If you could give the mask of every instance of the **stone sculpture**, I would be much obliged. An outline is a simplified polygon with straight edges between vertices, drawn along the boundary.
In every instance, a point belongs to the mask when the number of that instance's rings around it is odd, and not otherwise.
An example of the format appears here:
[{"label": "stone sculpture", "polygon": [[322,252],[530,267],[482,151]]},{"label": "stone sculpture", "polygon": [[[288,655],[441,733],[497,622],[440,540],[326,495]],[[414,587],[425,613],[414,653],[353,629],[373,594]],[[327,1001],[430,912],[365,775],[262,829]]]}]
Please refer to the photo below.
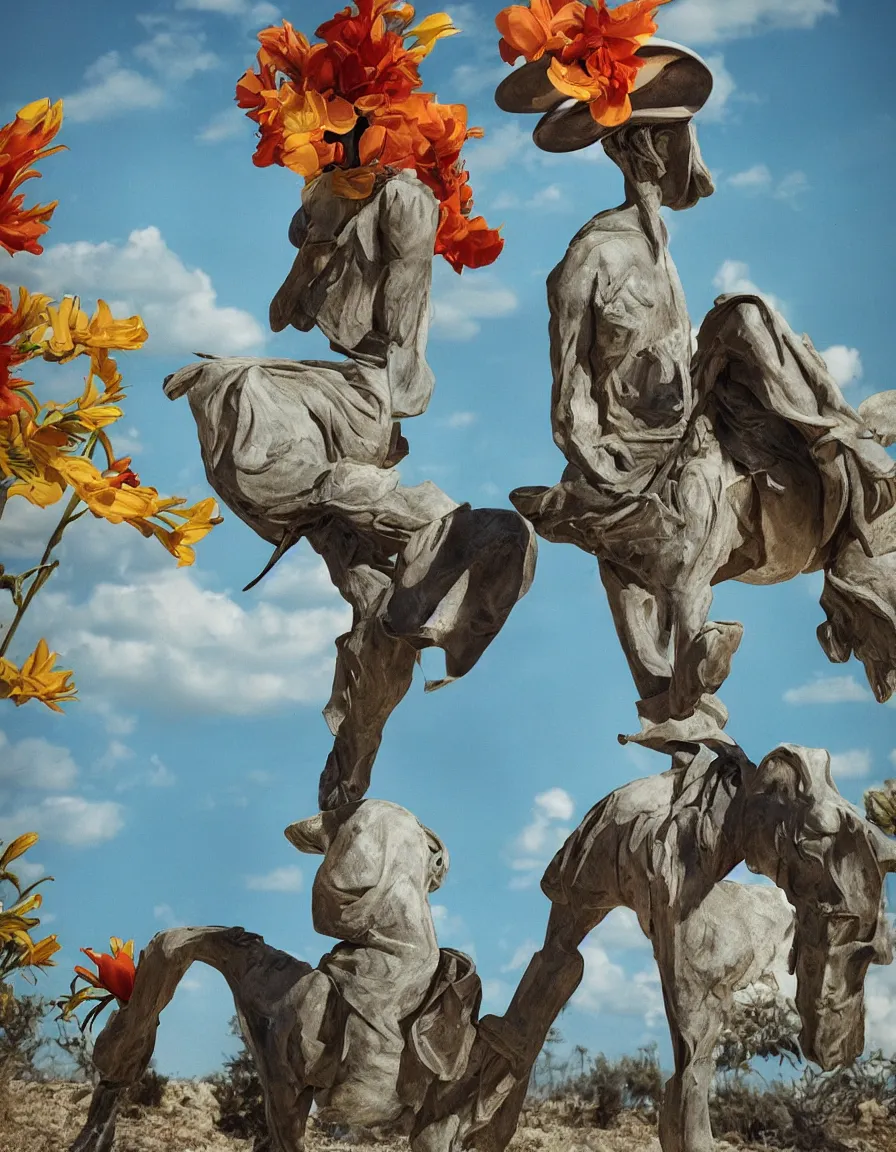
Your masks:
[{"label": "stone sculpture", "polygon": [[275,549],[271,565],[303,537],[323,557],[333,583],[353,608],[352,630],[338,639],[333,691],[324,715],[336,740],[321,778],[319,803],[329,809],[365,795],[385,723],[408,690],[420,649],[436,645],[446,652],[446,679],[426,686],[432,690],[469,672],[532,582],[536,553],[534,533],[526,521],[511,509],[477,509],[458,504],[430,482],[405,487],[393,468],[409,451],[398,420],[425,411],[435,382],[425,358],[434,244],[440,217],[435,197],[412,171],[383,174],[368,199],[348,199],[333,192],[334,173],[324,173],[306,187],[289,235],[299,250],[289,275],[271,304],[271,327],[278,332],[290,324],[304,332],[317,325],[344,360],[328,362],[251,358],[204,358],[167,378],[164,391],[172,399],[186,395],[195,419],[208,480],[224,503]]},{"label": "stone sculpture", "polygon": [[[884,879],[896,866],[896,845],[843,799],[832,782],[827,752],[784,745],[755,766],[737,746],[678,753],[669,771],[622,786],[594,807],[560,850],[545,873],[541,888],[553,903],[544,944],[531,961],[504,1017],[483,1017],[467,1075],[461,1084],[438,1090],[441,1107],[461,1113],[461,1129],[480,1150],[503,1152],[515,1131],[532,1068],[552,1023],[578,986],[584,970],[579,944],[616,906],[631,908],[654,946],[672,1039],[675,1072],[667,1087],[659,1126],[663,1152],[712,1152],[708,1103],[713,1053],[734,993],[767,967],[769,939],[777,949],[794,924],[792,966],[797,978],[797,1007],[802,1022],[801,1045],[806,1056],[826,1070],[855,1060],[864,1047],[863,985],[868,965],[892,961],[890,929],[883,902]],[[780,886],[796,917],[780,899],[722,880],[743,860]]]},{"label": "stone sculpture", "polygon": [[[535,131],[536,144],[548,151],[568,151],[600,142],[625,177],[624,205],[596,216],[580,230],[549,280],[553,437],[570,464],[553,488],[518,488],[510,498],[545,539],[574,544],[597,557],[613,617],[640,696],[641,743],[672,750],[679,739],[719,739],[728,715],[715,696],[725,680],[743,632],[740,623],[709,621],[713,586],[726,578],[768,585],[820,569],[830,573],[824,605],[830,616],[821,641],[831,659],[845,659],[853,649],[863,656],[877,699],[886,701],[896,685],[896,639],[891,561],[881,558],[891,548],[873,526],[896,502],[896,462],[884,451],[896,416],[896,393],[883,393],[869,403],[867,420],[848,405],[822,359],[762,297],[738,295],[720,297],[700,328],[695,355],[685,297],[668,249],[660,208],[687,210],[714,191],[690,118],[712,89],[708,70],[691,52],[678,46],[654,41],[651,60],[665,61],[640,90],[640,107],[625,126],[611,130],[594,122],[584,104],[567,102],[547,112]],[[543,110],[550,83],[541,64],[529,64],[505,80],[497,102],[514,112]],[[834,574],[858,568],[864,584],[868,567],[881,570],[883,610],[873,615],[884,627],[870,638],[869,606],[850,578]]]},{"label": "stone sculpture", "polygon": [[[718,698],[743,632],[740,623],[709,620],[713,585],[729,578],[765,585],[824,570],[820,643],[832,661],[861,658],[878,701],[896,692],[896,463],[885,450],[896,442],[896,392],[879,393],[852,410],[817,352],[760,296],[720,297],[694,337],[660,209],[687,210],[714,191],[691,120],[712,92],[710,69],[689,49],[653,39],[655,4],[512,7],[499,14],[504,59],[528,59],[499,86],[497,103],[510,113],[541,113],[535,143],[557,153],[601,143],[625,177],[626,202],[582,227],[549,280],[553,436],[569,463],[558,485],[515,490],[515,512],[459,506],[431,483],[404,487],[393,467],[409,451],[398,421],[425,411],[434,385],[426,359],[432,257],[446,219],[463,234],[465,175],[454,158],[433,171],[360,158],[375,145],[398,157],[412,127],[418,149],[458,156],[466,118],[418,93],[398,128],[375,123],[388,101],[316,88],[331,73],[308,62],[333,48],[343,23],[351,32],[331,61],[333,75],[364,39],[412,78],[427,40],[454,31],[444,15],[405,33],[409,9],[361,0],[319,30],[328,45],[308,47],[287,25],[261,34],[260,72],[244,82],[267,157],[282,146],[269,97],[293,127],[294,104],[337,119],[308,130],[291,155],[316,166],[289,232],[299,255],[270,308],[273,330],[320,328],[342,361],[204,357],[166,380],[167,395],[189,397],[209,480],[223,501],[276,550],[266,571],[302,537],[323,557],[333,581],[354,610],[352,630],[337,641],[338,663],[326,717],[336,740],[320,782],[320,814],[286,829],[297,849],[324,856],[311,893],[315,929],[341,942],[313,968],[239,928],[188,928],[159,933],[141,954],[132,996],[97,1037],[94,1059],[101,1078],[74,1152],[111,1150],[120,1095],[150,1063],[160,1014],[190,964],[200,960],[225,974],[262,1083],[274,1152],[301,1152],[312,1103],[323,1119],[408,1134],[413,1152],[504,1152],[514,1134],[535,1061],[553,1022],[583,978],[582,940],[616,907],[632,908],[654,948],[675,1056],[659,1122],[662,1152],[712,1152],[708,1103],[714,1052],[735,996],[789,954],[804,1053],[826,1070],[852,1062],[864,1048],[864,981],[869,966],[893,960],[883,887],[896,866],[896,843],[839,796],[825,751],[783,744],[756,766],[724,730],[729,714]],[[534,577],[533,527],[544,539],[572,543],[595,556],[639,696],[640,742],[672,756],[671,769],[616,789],[589,812],[549,865],[541,885],[552,906],[545,936],[503,1016],[478,1017],[482,987],[470,958],[438,945],[428,900],[449,867],[446,846],[402,807],[364,798],[386,720],[407,691],[420,648],[444,649],[447,681],[466,674],[498,632]],[[778,887],[752,888],[725,879],[741,861]],[[481,225],[478,233],[493,259],[501,243]],[[889,828],[887,796],[869,805]],[[277,85],[273,60],[291,79]]]},{"label": "stone sculpture", "polygon": [[110,1019],[96,1041],[93,1060],[101,1076],[84,1130],[73,1148],[81,1152],[101,1152],[112,1147],[120,1091],[140,1076],[151,1060],[160,1014],[191,964],[199,960],[221,971],[231,988],[247,1044],[254,1055],[265,1093],[268,1126],[275,1152],[302,1152],[306,1121],[314,1100],[320,1117],[354,1125],[409,1130],[432,1082],[453,1080],[466,1066],[482,989],[470,958],[438,946],[427,895],[439,887],[449,866],[448,854],[442,842],[404,809],[385,801],[363,800],[291,825],[285,834],[300,851],[324,855],[311,894],[315,930],[342,941],[313,968],[239,928],[184,928],[158,933],[140,957],[132,999]]}]

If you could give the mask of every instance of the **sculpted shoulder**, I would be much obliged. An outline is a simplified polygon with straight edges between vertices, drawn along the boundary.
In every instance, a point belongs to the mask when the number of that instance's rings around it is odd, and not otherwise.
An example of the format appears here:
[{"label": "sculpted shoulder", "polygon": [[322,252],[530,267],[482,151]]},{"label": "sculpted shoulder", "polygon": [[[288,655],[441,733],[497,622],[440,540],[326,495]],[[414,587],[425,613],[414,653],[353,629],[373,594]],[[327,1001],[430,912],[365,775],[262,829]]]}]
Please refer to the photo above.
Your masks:
[{"label": "sculpted shoulder", "polygon": [[587,223],[572,240],[564,257],[551,273],[548,279],[549,296],[556,291],[593,293],[592,283],[602,280],[615,281],[635,265],[655,266],[655,259],[644,233],[628,211],[618,209],[597,216]]}]

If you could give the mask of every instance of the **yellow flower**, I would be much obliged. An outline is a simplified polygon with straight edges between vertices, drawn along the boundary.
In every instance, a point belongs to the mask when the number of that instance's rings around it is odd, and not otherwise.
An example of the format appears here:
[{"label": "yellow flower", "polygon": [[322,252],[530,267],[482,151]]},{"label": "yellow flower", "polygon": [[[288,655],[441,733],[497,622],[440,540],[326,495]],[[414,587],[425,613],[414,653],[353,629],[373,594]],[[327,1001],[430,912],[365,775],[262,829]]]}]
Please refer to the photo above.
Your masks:
[{"label": "yellow flower", "polygon": [[416,37],[416,41],[409,50],[410,54],[418,61],[430,53],[436,42],[440,39],[457,34],[460,30],[454,25],[450,16],[446,13],[435,13],[425,18],[415,27],[409,30],[404,36],[408,37],[412,35]]},{"label": "yellow flower", "polygon": [[134,316],[121,320],[114,320],[108,305],[99,299],[97,310],[90,319],[80,307],[79,297],[64,297],[57,306],[47,306],[47,312],[53,335],[45,342],[43,355],[45,359],[64,363],[87,351],[106,349],[130,350],[140,348],[146,340],[148,335],[139,316]]},{"label": "yellow flower", "polygon": [[127,486],[117,487],[113,478],[105,477],[90,460],[83,456],[71,457],[60,456],[53,466],[84,502],[94,515],[114,523],[142,521],[156,515],[160,507],[159,493],[153,488],[141,486]]},{"label": "yellow flower", "polygon": [[0,856],[0,871],[5,870],[9,863],[22,856],[40,839],[36,832],[29,832],[21,835],[11,842]]},{"label": "yellow flower", "polygon": [[65,485],[54,466],[61,458],[60,449],[68,445],[69,437],[64,428],[37,424],[28,413],[19,412],[5,420],[0,420],[0,474],[16,481],[8,490],[8,496],[17,495],[40,507],[47,507],[61,499]]},{"label": "yellow flower", "polygon": [[77,699],[71,670],[54,670],[57,653],[50,653],[45,639],[41,639],[35,650],[27,659],[20,669],[4,658],[0,658],[0,699],[9,698],[18,706],[32,700],[38,700],[56,712],[62,711],[58,704]]},{"label": "yellow flower", "polygon": [[180,509],[171,509],[166,512],[166,516],[174,516],[185,519],[185,523],[171,530],[158,526],[153,526],[153,532],[163,545],[178,561],[178,567],[192,565],[195,559],[195,555],[191,546],[206,536],[214,526],[222,522],[222,518],[218,514],[217,504],[213,498],[208,498],[191,507]]},{"label": "yellow flower", "polygon": [[32,943],[26,950],[22,960],[22,967],[42,967],[53,966],[57,963],[51,957],[62,948],[57,940],[57,936],[53,934],[44,938],[36,943]]}]

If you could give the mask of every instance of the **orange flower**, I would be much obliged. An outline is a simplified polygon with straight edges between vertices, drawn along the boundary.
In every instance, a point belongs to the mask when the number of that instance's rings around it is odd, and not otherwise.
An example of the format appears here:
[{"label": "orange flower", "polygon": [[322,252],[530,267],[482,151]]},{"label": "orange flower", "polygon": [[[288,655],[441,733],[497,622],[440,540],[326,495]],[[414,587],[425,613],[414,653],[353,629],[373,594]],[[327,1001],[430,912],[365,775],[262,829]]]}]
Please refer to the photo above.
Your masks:
[{"label": "orange flower", "polygon": [[51,297],[30,294],[25,288],[20,288],[18,306],[13,308],[10,290],[0,283],[0,419],[7,419],[18,411],[33,410],[35,406],[27,392],[30,382],[12,376],[11,369],[33,357],[38,350],[32,339],[32,334],[45,326],[45,311]]},{"label": "orange flower", "polygon": [[58,202],[24,208],[25,195],[16,191],[28,179],[41,176],[31,165],[61,150],[64,146],[46,147],[58,132],[62,122],[62,101],[52,106],[47,98],[28,104],[17,113],[14,121],[0,128],[0,246],[11,255],[21,251],[39,254],[43,251],[38,239],[48,230],[48,223]]},{"label": "orange flower", "polygon": [[558,0],[531,0],[529,7],[512,6],[501,11],[495,21],[502,35],[498,50],[505,61],[512,64],[521,56],[531,62],[547,54],[552,57],[548,74],[552,85],[563,95],[588,103],[593,118],[602,125],[615,127],[626,122],[632,116],[630,98],[638,73],[645,61],[635,53],[658,31],[654,19],[658,7],[670,0],[632,0],[610,10],[605,0],[592,0],[591,4],[576,0],[561,5]]},{"label": "orange flower", "polygon": [[74,971],[92,987],[101,990],[107,991],[121,1003],[128,1003],[133,992],[136,971],[133,956],[134,946],[132,941],[124,943],[117,937],[110,940],[111,955],[106,953],[98,953],[88,947],[80,949],[96,966],[98,971],[96,975],[81,966],[76,966]]},{"label": "orange flower", "polygon": [[[410,169],[427,185],[445,208],[443,218],[454,222],[443,227],[435,247],[456,269],[491,262],[501,250],[501,238],[480,219],[472,226],[469,220],[473,197],[460,164],[460,152],[466,139],[483,134],[480,129],[467,130],[464,105],[439,105],[431,94],[421,92],[418,66],[438,40],[458,32],[444,12],[428,16],[413,28],[414,8],[388,0],[357,0],[357,7],[346,7],[316,30],[323,42],[311,44],[287,22],[260,32],[257,70],[248,70],[237,84],[237,103],[259,127],[259,141],[252,161],[258,166],[283,165],[311,180],[331,166],[344,166],[347,175],[334,181],[334,191],[351,199],[364,199],[374,191],[377,168]],[[454,237],[462,248],[453,251]]]}]

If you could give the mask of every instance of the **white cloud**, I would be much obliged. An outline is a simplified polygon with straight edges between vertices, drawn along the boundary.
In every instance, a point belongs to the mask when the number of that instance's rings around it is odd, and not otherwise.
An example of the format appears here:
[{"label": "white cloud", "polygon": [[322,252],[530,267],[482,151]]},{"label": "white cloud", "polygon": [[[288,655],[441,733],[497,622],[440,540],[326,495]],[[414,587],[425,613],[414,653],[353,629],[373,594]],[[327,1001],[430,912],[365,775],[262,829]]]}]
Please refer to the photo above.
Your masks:
[{"label": "white cloud", "polygon": [[517,874],[509,885],[512,889],[521,889],[530,887],[536,883],[551,857],[560,847],[569,835],[571,830],[564,824],[573,818],[574,802],[567,792],[560,788],[553,788],[536,796],[532,810],[532,818],[515,839],[511,850],[510,866]]},{"label": "white cloud", "polygon": [[748,169],[737,173],[727,178],[726,183],[731,186],[740,189],[751,191],[763,191],[768,189],[772,182],[772,173],[766,164],[757,164]]},{"label": "white cloud", "polygon": [[870,775],[872,768],[872,755],[869,749],[857,749],[831,755],[831,769],[835,778],[850,779],[866,778]]},{"label": "white cloud", "polygon": [[477,272],[471,277],[465,276],[461,278],[449,271],[454,280],[448,284],[443,276],[437,276],[432,333],[434,337],[454,341],[468,341],[478,334],[483,320],[502,318],[510,315],[517,310],[519,302],[515,293],[504,285],[493,273]]},{"label": "white cloud", "polygon": [[510,985],[499,979],[487,979],[482,982],[483,1002],[483,1007],[487,1007],[491,1012],[502,1013],[506,1010],[512,995],[513,990]]},{"label": "white cloud", "polygon": [[576,1007],[593,1013],[642,1017],[649,1028],[664,1018],[662,994],[658,971],[654,965],[633,973],[628,972],[621,966],[612,962],[604,947],[590,938],[580,950],[584,959],[584,973],[582,981],[572,1000]]},{"label": "white cloud", "polygon": [[78,769],[68,749],[51,743],[43,738],[25,738],[11,744],[4,733],[0,730],[0,780],[7,786],[55,791],[63,790],[72,786],[78,774]]},{"label": "white cloud", "polygon": [[776,199],[792,202],[796,201],[801,195],[809,189],[808,179],[805,173],[801,171],[793,171],[785,176],[776,187],[773,194]]},{"label": "white cloud", "polygon": [[517,121],[510,121],[488,131],[483,138],[471,140],[465,148],[468,165],[472,174],[494,171],[502,172],[509,168],[511,162],[518,163],[522,156],[535,149],[530,130],[526,130]]},{"label": "white cloud", "polygon": [[889,758],[891,763],[896,767],[896,748],[890,754]]},{"label": "white cloud", "polygon": [[507,66],[503,64],[486,65],[482,66],[477,63],[465,63],[455,68],[451,80],[451,91],[462,97],[468,97],[475,96],[482,92],[494,90],[509,72]]},{"label": "white cloud", "polygon": [[290,704],[318,702],[326,694],[334,660],[333,641],[350,623],[350,608],[342,605],[292,609],[250,596],[235,600],[229,592],[205,589],[188,570],[165,567],[133,574],[116,583],[99,582],[91,587],[85,599],[78,601],[70,594],[44,590],[44,626],[53,630],[54,645],[77,670],[85,696],[90,692],[129,701],[135,698],[166,708],[186,709],[212,714],[253,715]]},{"label": "white cloud", "polygon": [[38,804],[24,807],[0,818],[0,838],[10,839],[24,828],[38,832],[42,839],[59,842],[74,847],[92,847],[114,838],[121,830],[124,823],[122,806],[110,801],[91,801],[75,796],[50,796]]},{"label": "white cloud", "polygon": [[706,62],[713,74],[713,87],[712,92],[707,102],[699,114],[699,122],[720,123],[728,117],[729,104],[737,89],[736,81],[727,68],[723,55],[717,54],[707,57]]},{"label": "white cloud", "polygon": [[818,677],[812,682],[786,691],[783,698],[786,703],[793,705],[820,704],[834,704],[865,701],[871,699],[869,691],[858,683],[853,675],[848,676]]},{"label": "white cloud", "polygon": [[64,97],[65,117],[69,122],[85,122],[103,120],[131,111],[154,108],[161,105],[165,97],[164,89],[140,73],[121,65],[119,52],[111,51],[101,57],[85,70],[85,87]]},{"label": "white cloud", "polygon": [[302,870],[297,866],[283,866],[262,875],[247,876],[245,883],[247,888],[254,891],[282,892],[293,893],[301,892],[303,885]]},{"label": "white cloud", "polygon": [[265,2],[252,2],[252,0],[177,0],[176,7],[181,10],[203,11],[244,18],[261,23],[275,21],[279,16],[279,10],[274,4]]},{"label": "white cloud", "polygon": [[713,282],[714,287],[722,294],[756,295],[767,301],[771,307],[783,313],[785,309],[781,300],[777,297],[760,289],[755,282],[750,279],[750,268],[746,263],[734,260],[726,260],[720,267],[715,276]]},{"label": "white cloud", "polygon": [[511,973],[524,969],[540,947],[534,940],[527,939],[516,949],[508,963],[501,968],[502,973]]},{"label": "white cloud", "polygon": [[596,930],[600,944],[611,949],[644,950],[652,950],[652,944],[641,928],[636,913],[629,908],[619,907],[612,911]]},{"label": "white cloud", "polygon": [[20,266],[28,286],[59,296],[77,283],[86,303],[102,294],[117,315],[140,314],[150,335],[145,349],[152,353],[208,351],[223,355],[243,353],[262,344],[265,337],[260,325],[249,313],[237,308],[220,306],[209,275],[200,269],[188,269],[178,255],[169,249],[158,228],[153,226],[131,231],[126,243],[77,241],[49,246],[40,258],[22,256]]},{"label": "white cloud", "polygon": [[492,206],[495,210],[514,209],[529,209],[541,211],[551,211],[563,209],[568,204],[562,188],[557,184],[552,184],[538,190],[528,199],[522,200],[513,192],[502,192],[494,199]]},{"label": "white cloud", "polygon": [[249,123],[243,110],[238,107],[232,107],[217,113],[199,132],[196,137],[200,142],[212,144],[237,137],[249,131]]},{"label": "white cloud", "polygon": [[789,29],[810,29],[824,16],[838,14],[837,0],[787,0],[786,4],[777,0],[678,0],[678,3],[661,10],[659,21],[662,36],[688,44],[701,45],[712,44],[771,31]]},{"label": "white cloud", "polygon": [[101,771],[112,771],[120,764],[135,757],[132,749],[121,741],[116,739],[111,739],[103,755],[96,762],[96,767]]},{"label": "white cloud", "polygon": [[152,754],[150,758],[151,770],[148,775],[147,782],[151,787],[172,787],[176,782],[177,778],[175,774],[168,768],[157,754]]},{"label": "white cloud", "polygon": [[822,351],[821,354],[832,376],[841,389],[849,387],[861,379],[864,371],[860,353],[858,349],[841,345],[834,345]]},{"label": "white cloud", "polygon": [[133,51],[136,56],[147,63],[166,80],[172,83],[184,83],[197,73],[211,70],[220,64],[219,57],[204,47],[206,36],[202,33],[191,33],[181,29],[159,31],[151,39],[140,45]]},{"label": "white cloud", "polygon": [[458,411],[449,415],[445,422],[448,427],[454,429],[462,429],[470,427],[475,424],[478,418],[476,413],[468,411]]},{"label": "white cloud", "polygon": [[165,903],[154,906],[153,911],[154,918],[163,924],[165,928],[172,928],[182,926],[183,923],[181,918],[177,917],[172,908],[169,904]]}]

